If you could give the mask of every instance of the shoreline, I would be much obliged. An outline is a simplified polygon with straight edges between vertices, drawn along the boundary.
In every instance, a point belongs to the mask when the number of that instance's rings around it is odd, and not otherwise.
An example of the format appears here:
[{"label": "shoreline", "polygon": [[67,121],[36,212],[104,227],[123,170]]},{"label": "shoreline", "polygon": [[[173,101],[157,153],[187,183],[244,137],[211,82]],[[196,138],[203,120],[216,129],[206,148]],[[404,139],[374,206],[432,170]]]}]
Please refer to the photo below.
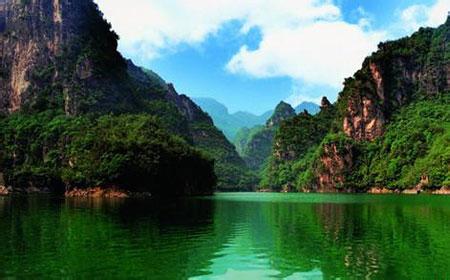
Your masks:
[{"label": "shoreline", "polygon": [[[148,198],[153,196],[149,193],[127,191],[116,187],[105,188],[103,187],[94,187],[85,189],[75,188],[66,192],[62,195],[67,198],[122,198],[120,199],[129,198]],[[254,191],[254,193],[311,193],[334,194],[365,194],[380,195],[387,194],[410,195],[417,195],[421,194],[432,195],[450,195],[450,187],[442,187],[438,189],[429,190],[417,188],[401,190],[397,189],[394,190],[381,187],[373,187],[365,192],[349,191],[323,192],[296,192],[274,191],[266,189],[258,190]],[[19,195],[49,194],[53,193],[48,189],[39,189],[35,188],[19,189],[13,189],[10,187],[0,186],[0,197],[5,197],[18,194]],[[217,194],[222,192],[213,192]]]}]

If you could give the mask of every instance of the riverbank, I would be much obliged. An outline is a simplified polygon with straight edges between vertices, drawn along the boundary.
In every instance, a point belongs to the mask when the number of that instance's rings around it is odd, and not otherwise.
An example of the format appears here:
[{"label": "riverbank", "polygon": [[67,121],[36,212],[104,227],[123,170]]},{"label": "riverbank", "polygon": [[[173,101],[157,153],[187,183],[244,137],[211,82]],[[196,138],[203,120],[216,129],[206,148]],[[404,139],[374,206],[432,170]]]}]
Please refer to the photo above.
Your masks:
[{"label": "riverbank", "polygon": [[400,190],[402,189],[397,189],[391,190],[393,189],[375,187],[370,189],[367,193],[372,194],[406,194],[411,195],[424,194],[445,195],[450,195],[450,187],[444,187],[437,189],[426,189],[418,188],[408,189]]},{"label": "riverbank", "polygon": [[[334,192],[319,191],[313,192],[315,191],[305,190],[298,193],[341,193],[350,194],[355,193],[378,194],[400,194],[415,195],[422,194],[445,195],[450,195],[450,187],[443,187],[436,189],[424,189],[420,188],[404,189],[390,189],[382,187],[374,187],[365,192],[362,192],[351,190],[338,191]],[[269,189],[260,189],[255,192],[262,193],[278,193],[278,191],[274,191]],[[295,191],[289,191],[283,190],[279,193],[295,193]]]},{"label": "riverbank", "polygon": [[[69,190],[64,193],[64,196],[68,198],[118,198],[141,197],[151,197],[151,193],[135,192],[131,192],[121,189],[113,187],[114,188],[92,187],[94,188],[81,189],[77,188]],[[51,191],[48,189],[40,189],[31,187],[23,189],[14,189],[10,187],[0,186],[0,196],[20,195],[39,194],[51,194]]]},{"label": "riverbank", "polygon": [[[63,196],[70,198],[118,198],[141,197],[151,197],[151,193],[133,192],[114,187],[110,188],[96,187],[83,189],[76,188],[65,192]],[[374,187],[363,193],[372,194],[395,194],[416,195],[421,194],[444,195],[450,195],[450,187],[443,187],[439,189],[430,190],[417,188],[400,190],[401,189],[393,189]],[[40,189],[31,187],[24,189],[14,189],[0,185],[0,196],[8,196],[14,194],[24,195],[33,194],[49,194],[52,192],[48,189]],[[256,190],[257,193],[276,193],[278,192],[267,189]],[[320,193],[359,193],[354,191],[346,191],[344,192],[317,192]],[[293,193],[291,190],[291,192],[281,191],[281,193]],[[315,193],[307,191],[302,193]]]}]

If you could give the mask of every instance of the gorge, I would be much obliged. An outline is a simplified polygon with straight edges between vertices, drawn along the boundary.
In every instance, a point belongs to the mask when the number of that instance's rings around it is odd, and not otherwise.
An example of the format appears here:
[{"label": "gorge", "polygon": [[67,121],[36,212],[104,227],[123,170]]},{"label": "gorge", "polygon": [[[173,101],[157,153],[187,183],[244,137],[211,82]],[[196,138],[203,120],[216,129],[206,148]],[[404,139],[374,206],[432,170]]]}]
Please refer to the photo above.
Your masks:
[{"label": "gorge", "polygon": [[167,83],[155,73],[137,66],[117,52],[118,37],[92,0],[68,1],[33,0],[29,1],[2,0],[0,4],[0,41],[2,45],[0,89],[1,136],[0,143],[0,171],[3,192],[45,190],[59,193],[96,186],[165,195],[211,194],[214,190],[235,191],[260,189],[313,192],[415,191],[445,189],[450,185],[449,117],[450,63],[449,58],[450,20],[437,28],[422,28],[411,36],[395,41],[380,43],[379,50],[368,57],[354,76],[345,80],[344,87],[334,105],[324,98],[319,113],[297,112],[288,104],[281,102],[265,126],[245,129],[238,133],[235,148],[206,113],[187,96],[178,94],[173,84]]}]

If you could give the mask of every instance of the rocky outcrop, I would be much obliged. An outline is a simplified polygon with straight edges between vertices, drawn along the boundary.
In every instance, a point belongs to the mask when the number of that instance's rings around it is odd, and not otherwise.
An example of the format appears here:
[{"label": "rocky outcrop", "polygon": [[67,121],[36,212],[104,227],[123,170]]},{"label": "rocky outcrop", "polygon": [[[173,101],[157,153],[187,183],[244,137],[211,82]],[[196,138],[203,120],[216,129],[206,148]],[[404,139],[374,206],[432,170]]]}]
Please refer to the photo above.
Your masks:
[{"label": "rocky outcrop", "polygon": [[330,143],[323,146],[323,153],[320,159],[321,168],[322,172],[318,175],[318,192],[329,192],[342,191],[344,187],[345,177],[351,169],[353,165],[353,157],[352,146],[349,144],[339,147],[337,143]]},{"label": "rocky outcrop", "polygon": [[69,114],[76,114],[85,109],[83,98],[90,94],[90,98],[96,98],[91,93],[109,89],[112,96],[114,92],[113,87],[105,81],[105,77],[95,74],[105,67],[112,71],[126,71],[126,66],[122,57],[117,51],[117,35],[110,30],[110,25],[104,21],[96,5],[90,0],[32,0],[28,1],[16,0],[1,0],[0,5],[0,43],[1,47],[0,68],[0,113],[6,114],[20,110],[24,108],[36,110],[58,103]]},{"label": "rocky outcrop", "polygon": [[0,185],[0,196],[8,196],[10,193],[9,189],[5,186],[4,185]]},{"label": "rocky outcrop", "polygon": [[326,110],[332,107],[332,105],[330,101],[329,101],[327,97],[324,96],[321,101],[320,109],[322,110]]},{"label": "rocky outcrop", "polygon": [[292,107],[292,106],[284,102],[280,102],[276,107],[274,112],[269,120],[267,121],[266,126],[270,128],[272,127],[279,126],[280,123],[285,120],[294,117],[296,114],[295,110]]},{"label": "rocky outcrop", "polygon": [[[436,29],[427,28],[421,29],[410,37],[395,41],[380,44],[378,51],[366,59],[361,70],[356,73],[354,77],[346,80],[344,88],[338,99],[337,106],[341,108],[342,130],[348,137],[357,142],[372,141],[382,136],[393,115],[405,106],[418,99],[433,98],[436,94],[450,91],[450,63],[448,59],[450,36],[450,18],[445,24]],[[346,176],[340,175],[343,170],[352,170],[352,151],[348,148],[337,154],[335,147],[324,145],[324,155],[321,159],[324,168],[317,174],[321,187],[325,190],[339,187],[346,184]],[[421,188],[416,187],[408,191],[414,193],[420,192]],[[375,193],[385,193],[384,189],[376,189],[370,190]]]},{"label": "rocky outcrop", "polygon": [[0,196],[4,196],[9,195],[9,191],[7,187],[5,185],[4,177],[3,173],[0,172]]},{"label": "rocky outcrop", "polygon": [[343,102],[346,108],[343,117],[343,131],[350,137],[359,141],[372,141],[383,134],[386,125],[395,111],[420,96],[427,97],[450,90],[450,65],[447,55],[450,51],[449,45],[450,37],[450,19],[438,29],[422,29],[410,37],[393,42],[381,43],[378,51],[366,59],[361,70],[356,73],[354,77],[346,80],[344,89],[338,102]]},{"label": "rocky outcrop", "polygon": [[382,109],[376,104],[377,100],[364,96],[357,96],[348,101],[347,112],[343,122],[343,130],[346,135],[356,140],[366,140],[371,141],[382,135],[384,131],[384,126],[386,122]]},{"label": "rocky outcrop", "polygon": [[76,189],[76,188],[65,192],[65,196],[69,198],[127,198],[130,196],[130,192],[118,189],[119,188],[111,188],[93,187],[95,188],[80,189]]}]

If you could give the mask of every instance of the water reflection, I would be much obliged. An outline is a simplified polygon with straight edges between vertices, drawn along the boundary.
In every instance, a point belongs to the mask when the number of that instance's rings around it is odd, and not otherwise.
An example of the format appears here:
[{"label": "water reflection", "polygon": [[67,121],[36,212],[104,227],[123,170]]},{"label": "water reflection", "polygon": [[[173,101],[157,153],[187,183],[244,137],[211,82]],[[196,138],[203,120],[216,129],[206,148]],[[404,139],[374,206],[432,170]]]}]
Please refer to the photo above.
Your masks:
[{"label": "water reflection", "polygon": [[350,196],[255,194],[223,194],[212,198],[158,201],[150,200],[68,200],[50,197],[0,198],[0,278],[11,277],[109,277],[127,278],[131,276],[164,279],[209,279],[213,278],[247,279],[276,278],[294,279],[357,278],[383,279],[388,278],[450,278],[450,270],[446,263],[450,256],[450,197]]}]

